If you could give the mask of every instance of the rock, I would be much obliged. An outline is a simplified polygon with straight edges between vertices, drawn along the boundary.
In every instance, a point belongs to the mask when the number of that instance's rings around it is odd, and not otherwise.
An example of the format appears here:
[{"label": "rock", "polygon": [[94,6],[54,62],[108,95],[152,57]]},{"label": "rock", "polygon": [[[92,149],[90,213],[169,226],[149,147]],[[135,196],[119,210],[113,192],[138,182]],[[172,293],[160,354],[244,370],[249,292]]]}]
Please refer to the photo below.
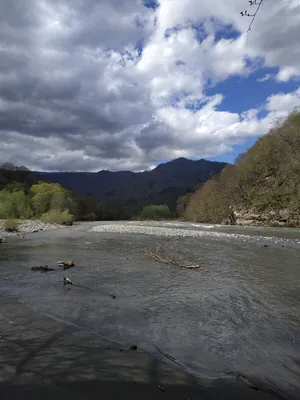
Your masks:
[{"label": "rock", "polygon": [[0,244],[5,243],[6,243],[6,240],[4,238],[0,238]]},{"label": "rock", "polygon": [[131,345],[130,348],[130,350],[134,350],[133,351],[137,350],[137,345]]},{"label": "rock", "polygon": [[161,385],[157,385],[158,388],[163,392],[165,392],[165,390]]},{"label": "rock", "polygon": [[51,271],[55,270],[53,268],[49,268],[48,265],[44,265],[46,266],[35,266],[30,269],[33,271],[39,271],[44,272]]},{"label": "rock", "polygon": [[75,266],[76,265],[72,262],[74,261],[69,260],[71,261],[58,261],[57,264],[59,267],[63,267],[65,269]]},{"label": "rock", "polygon": [[116,296],[112,294],[113,295],[109,295],[114,299],[116,298]]},{"label": "rock", "polygon": [[269,247],[269,245],[265,244],[262,246],[266,248],[267,247]]},{"label": "rock", "polygon": [[64,285],[68,284],[72,285],[74,283],[68,278],[64,277]]}]

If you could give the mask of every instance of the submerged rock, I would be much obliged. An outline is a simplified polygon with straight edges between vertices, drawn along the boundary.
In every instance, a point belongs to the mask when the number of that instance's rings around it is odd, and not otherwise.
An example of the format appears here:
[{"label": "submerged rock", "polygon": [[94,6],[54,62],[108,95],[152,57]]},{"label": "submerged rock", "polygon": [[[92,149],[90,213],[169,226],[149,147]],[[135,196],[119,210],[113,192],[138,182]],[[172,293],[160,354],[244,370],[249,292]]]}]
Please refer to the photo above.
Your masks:
[{"label": "submerged rock", "polygon": [[71,261],[58,261],[57,264],[59,267],[63,267],[65,269],[75,266],[74,262],[70,260]]},{"label": "submerged rock", "polygon": [[53,268],[49,268],[48,265],[43,265],[45,266],[35,266],[30,269],[33,271],[42,271],[40,272],[54,271],[54,269]]}]

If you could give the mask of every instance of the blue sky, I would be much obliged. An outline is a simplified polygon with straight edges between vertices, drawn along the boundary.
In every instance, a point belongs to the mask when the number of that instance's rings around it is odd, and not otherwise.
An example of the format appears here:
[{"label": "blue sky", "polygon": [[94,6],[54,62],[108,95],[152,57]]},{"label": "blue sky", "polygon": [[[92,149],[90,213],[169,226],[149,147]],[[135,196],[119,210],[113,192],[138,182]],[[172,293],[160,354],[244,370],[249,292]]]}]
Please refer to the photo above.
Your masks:
[{"label": "blue sky", "polygon": [[[279,82],[274,79],[269,79],[263,82],[257,81],[267,75],[277,76],[278,68],[261,68],[246,77],[231,77],[224,81],[206,90],[206,94],[210,96],[221,92],[224,96],[223,102],[216,108],[220,111],[225,111],[229,110],[240,114],[250,109],[264,107],[265,99],[275,93],[282,93],[287,94],[297,89],[299,85],[298,80],[291,80],[287,82]],[[234,163],[235,158],[241,153],[245,151],[252,146],[261,135],[257,135],[247,139],[241,144],[234,145],[231,151],[215,156],[207,158],[214,161],[223,161],[231,163]],[[266,115],[266,111],[262,110],[259,114],[259,117],[263,117]]]}]

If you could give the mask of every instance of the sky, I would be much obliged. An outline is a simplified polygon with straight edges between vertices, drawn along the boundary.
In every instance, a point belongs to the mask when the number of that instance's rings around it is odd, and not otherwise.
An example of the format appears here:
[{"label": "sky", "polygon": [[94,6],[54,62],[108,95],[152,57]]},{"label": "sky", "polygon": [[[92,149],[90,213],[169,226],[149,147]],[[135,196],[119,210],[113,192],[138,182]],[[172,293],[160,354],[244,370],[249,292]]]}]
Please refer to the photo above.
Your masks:
[{"label": "sky", "polygon": [[127,0],[123,2],[119,0],[2,0],[0,4],[0,162],[10,162],[36,170],[52,171],[147,170],[162,162],[180,157],[233,162],[237,155],[253,144],[257,138],[267,133],[274,123],[300,105],[300,0],[264,0],[250,31],[246,32],[252,18],[240,16],[240,11],[248,10],[250,14],[256,9],[245,0]]}]

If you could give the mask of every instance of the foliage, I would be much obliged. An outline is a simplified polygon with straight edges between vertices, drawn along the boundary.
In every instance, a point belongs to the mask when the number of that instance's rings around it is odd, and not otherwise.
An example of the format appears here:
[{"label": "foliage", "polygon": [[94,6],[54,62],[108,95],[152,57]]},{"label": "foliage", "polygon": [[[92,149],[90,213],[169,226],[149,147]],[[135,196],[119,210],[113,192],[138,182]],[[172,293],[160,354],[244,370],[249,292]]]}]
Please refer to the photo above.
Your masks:
[{"label": "foliage", "polygon": [[139,219],[156,220],[170,219],[173,218],[173,213],[168,209],[170,208],[166,205],[150,205],[148,206],[144,206],[141,212],[137,216]]},{"label": "foliage", "polygon": [[185,213],[185,211],[190,199],[193,194],[192,192],[188,193],[184,194],[186,195],[181,196],[177,199],[176,206],[176,212],[179,217],[183,217]]},{"label": "foliage", "polygon": [[245,153],[238,157],[234,166],[227,166],[222,172],[205,183],[189,200],[184,213],[184,219],[202,222],[222,223],[220,222],[234,223],[233,209],[253,209],[259,212],[270,211],[278,212],[285,209],[291,212],[300,214],[300,112],[295,109],[285,120],[277,121],[268,134],[261,138]]},{"label": "foliage", "polygon": [[33,217],[33,213],[29,196],[22,190],[16,189],[12,191],[6,188],[0,192],[0,218],[5,219],[5,218],[26,219]]},{"label": "foliage", "polygon": [[103,206],[91,198],[85,197],[76,197],[71,191],[64,188],[60,185],[56,183],[39,182],[35,183],[29,188],[25,189],[24,183],[12,181],[7,183],[3,190],[0,191],[0,219],[23,219],[40,218],[45,221],[66,224],[71,224],[74,219],[85,220],[89,220],[102,219],[103,215]]},{"label": "foliage", "polygon": [[13,219],[6,219],[4,222],[3,227],[5,231],[10,232],[17,232],[18,230],[18,221],[17,221]]},{"label": "foliage", "polygon": [[52,209],[41,216],[41,221],[56,224],[68,225],[72,225],[74,220],[74,216],[66,209],[64,211],[60,211],[56,209]]}]

